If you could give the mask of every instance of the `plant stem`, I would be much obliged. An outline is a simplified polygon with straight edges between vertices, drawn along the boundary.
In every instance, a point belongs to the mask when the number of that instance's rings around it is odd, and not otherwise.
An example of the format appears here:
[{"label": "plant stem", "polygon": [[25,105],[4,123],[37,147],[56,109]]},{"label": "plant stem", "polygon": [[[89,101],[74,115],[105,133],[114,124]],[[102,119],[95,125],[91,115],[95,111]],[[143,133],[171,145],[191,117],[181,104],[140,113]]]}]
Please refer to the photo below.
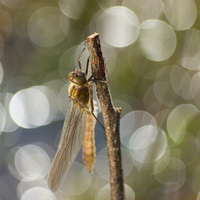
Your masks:
[{"label": "plant stem", "polygon": [[105,128],[107,140],[108,155],[110,172],[110,182],[111,200],[125,200],[124,187],[123,173],[122,164],[121,146],[120,137],[120,128],[119,130],[120,120],[121,108],[115,108],[113,105],[112,98],[110,92],[108,83],[104,83],[101,81],[106,81],[104,60],[101,49],[99,37],[98,33],[95,33],[87,37],[87,45],[90,56],[90,60],[92,68],[92,73],[97,72],[93,77],[97,80],[102,80],[100,81],[95,81],[96,85],[97,94],[101,107]]}]

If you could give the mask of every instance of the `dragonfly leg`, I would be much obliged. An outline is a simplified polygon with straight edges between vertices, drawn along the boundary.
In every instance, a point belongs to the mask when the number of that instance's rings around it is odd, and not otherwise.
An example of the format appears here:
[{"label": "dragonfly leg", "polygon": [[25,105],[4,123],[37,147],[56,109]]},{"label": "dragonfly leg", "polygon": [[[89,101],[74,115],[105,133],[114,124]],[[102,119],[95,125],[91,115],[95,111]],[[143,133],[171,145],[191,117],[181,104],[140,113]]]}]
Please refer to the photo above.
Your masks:
[{"label": "dragonfly leg", "polygon": [[86,48],[86,43],[87,41],[84,42],[84,47],[80,54],[78,58],[78,61],[79,69],[83,70],[82,69],[82,68],[80,60],[81,57]]},{"label": "dragonfly leg", "polygon": [[106,71],[106,73],[108,77],[108,81],[106,80],[95,79],[93,78],[96,73],[98,72],[99,66],[97,67],[95,71],[90,77],[88,80],[88,81],[99,82],[105,83],[109,84],[111,81],[109,74],[106,67],[107,62],[104,66]]},{"label": "dragonfly leg", "polygon": [[89,61],[90,57],[90,55],[87,59],[87,60],[86,73],[85,71],[86,77],[88,73],[89,63],[90,59]]}]

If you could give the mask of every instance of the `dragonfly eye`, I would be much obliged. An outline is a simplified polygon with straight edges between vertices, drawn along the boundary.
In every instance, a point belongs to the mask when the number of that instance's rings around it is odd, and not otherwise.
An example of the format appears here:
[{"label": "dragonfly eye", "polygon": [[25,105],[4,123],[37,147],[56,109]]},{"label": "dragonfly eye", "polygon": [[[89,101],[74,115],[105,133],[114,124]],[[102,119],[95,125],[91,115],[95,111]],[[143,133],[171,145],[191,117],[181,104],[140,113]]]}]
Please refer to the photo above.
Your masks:
[{"label": "dragonfly eye", "polygon": [[68,76],[68,80],[72,83],[76,84],[77,85],[83,85],[87,83],[87,79],[85,73],[79,70],[75,69],[75,70],[69,73]]}]

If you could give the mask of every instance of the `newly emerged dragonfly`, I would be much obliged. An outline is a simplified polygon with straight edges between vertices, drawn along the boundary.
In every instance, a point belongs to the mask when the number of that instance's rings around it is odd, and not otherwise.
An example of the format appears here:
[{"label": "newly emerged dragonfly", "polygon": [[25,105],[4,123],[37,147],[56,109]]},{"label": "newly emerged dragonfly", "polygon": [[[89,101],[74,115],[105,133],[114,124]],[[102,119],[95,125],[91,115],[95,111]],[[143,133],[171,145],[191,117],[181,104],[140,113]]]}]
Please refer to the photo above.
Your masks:
[{"label": "newly emerged dragonfly", "polygon": [[53,160],[49,171],[47,180],[49,189],[54,192],[58,190],[67,171],[73,162],[77,155],[82,145],[83,145],[83,157],[84,163],[89,172],[92,171],[95,160],[96,152],[95,148],[94,133],[95,126],[96,120],[99,122],[93,113],[94,109],[93,100],[93,93],[92,88],[91,81],[94,81],[93,74],[88,80],[87,78],[89,61],[88,57],[87,63],[86,72],[82,71],[80,60],[81,55],[86,48],[85,46],[78,58],[79,71],[76,69],[68,74],[68,79],[70,83],[69,90],[70,104],[65,119],[59,143],[57,151],[55,156]]}]

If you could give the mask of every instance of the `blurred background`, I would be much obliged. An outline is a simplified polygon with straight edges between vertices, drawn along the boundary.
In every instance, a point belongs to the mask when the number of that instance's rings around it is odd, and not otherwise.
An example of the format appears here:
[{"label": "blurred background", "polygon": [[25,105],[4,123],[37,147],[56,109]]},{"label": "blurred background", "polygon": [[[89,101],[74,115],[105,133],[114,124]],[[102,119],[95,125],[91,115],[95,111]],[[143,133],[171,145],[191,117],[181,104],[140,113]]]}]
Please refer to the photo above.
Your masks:
[{"label": "blurred background", "polygon": [[[0,200],[30,200],[34,199],[63,200],[109,200],[109,171],[106,144],[103,129],[96,123],[96,140],[97,156],[93,174],[89,174],[83,164],[82,157],[82,152],[79,153],[59,191],[53,194],[47,187],[46,177],[57,148],[64,118],[69,104],[67,74],[78,66],[77,59],[83,48],[83,44],[87,37],[95,32],[99,33],[104,57],[111,80],[110,87],[115,107],[122,106],[121,125],[121,133],[124,175],[126,195],[126,200],[200,200],[200,72],[200,1],[186,0],[95,0],[45,0],[41,1],[33,0],[0,0]],[[88,54],[87,49],[83,54],[81,60],[84,70]],[[98,117],[101,122],[103,120],[100,111]]]}]

